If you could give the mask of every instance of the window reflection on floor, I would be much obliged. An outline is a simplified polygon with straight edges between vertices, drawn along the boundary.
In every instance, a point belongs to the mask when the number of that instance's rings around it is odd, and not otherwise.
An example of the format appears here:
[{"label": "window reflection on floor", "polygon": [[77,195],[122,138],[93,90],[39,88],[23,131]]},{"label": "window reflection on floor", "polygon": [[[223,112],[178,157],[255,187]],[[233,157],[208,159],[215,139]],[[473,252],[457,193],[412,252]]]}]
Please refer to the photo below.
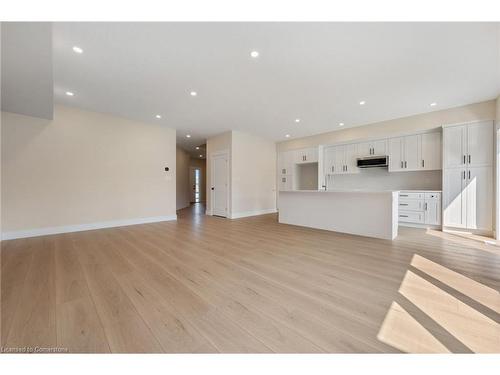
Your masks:
[{"label": "window reflection on floor", "polygon": [[[415,253],[399,289],[399,296],[412,306],[418,311],[422,320],[430,319],[448,339],[442,341],[420,323],[417,315],[411,314],[395,301],[391,305],[377,336],[379,340],[403,351],[411,353],[456,352],[458,346],[475,353],[486,352],[500,352],[500,292],[489,287]],[[440,283],[458,293],[451,294],[436,285]],[[459,299],[460,294],[464,300],[470,298],[469,304]]]}]

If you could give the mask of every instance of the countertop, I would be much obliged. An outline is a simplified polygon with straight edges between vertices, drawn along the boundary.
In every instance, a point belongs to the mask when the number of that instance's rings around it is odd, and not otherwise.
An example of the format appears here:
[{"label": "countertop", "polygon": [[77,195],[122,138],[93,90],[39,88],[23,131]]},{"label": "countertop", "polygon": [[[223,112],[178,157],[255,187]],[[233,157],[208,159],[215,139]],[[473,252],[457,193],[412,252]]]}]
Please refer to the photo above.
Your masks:
[{"label": "countertop", "polygon": [[280,193],[397,193],[400,191],[398,190],[381,190],[359,189],[330,189],[328,190],[298,190],[280,191]]}]

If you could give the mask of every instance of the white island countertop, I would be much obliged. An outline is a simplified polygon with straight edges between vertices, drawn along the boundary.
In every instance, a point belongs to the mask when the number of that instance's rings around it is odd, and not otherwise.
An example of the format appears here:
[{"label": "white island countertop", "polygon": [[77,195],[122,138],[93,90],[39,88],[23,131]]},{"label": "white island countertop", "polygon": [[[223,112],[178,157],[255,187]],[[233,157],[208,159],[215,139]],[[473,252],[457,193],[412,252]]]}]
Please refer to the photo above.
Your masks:
[{"label": "white island countertop", "polygon": [[393,240],[397,235],[398,229],[398,206],[399,190],[348,189],[336,189],[334,190],[306,190],[280,191],[279,198],[279,222],[283,223],[370,237]]},{"label": "white island countertop", "polygon": [[385,190],[365,189],[331,189],[327,190],[296,190],[280,191],[280,195],[282,193],[397,193],[400,191],[398,190]]}]

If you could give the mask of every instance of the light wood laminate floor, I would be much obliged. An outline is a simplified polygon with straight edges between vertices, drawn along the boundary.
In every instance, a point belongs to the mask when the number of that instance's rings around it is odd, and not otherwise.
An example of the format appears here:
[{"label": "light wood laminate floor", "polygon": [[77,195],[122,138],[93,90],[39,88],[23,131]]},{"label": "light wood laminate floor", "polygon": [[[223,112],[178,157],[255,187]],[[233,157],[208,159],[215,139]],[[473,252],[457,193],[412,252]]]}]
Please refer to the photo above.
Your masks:
[{"label": "light wood laminate floor", "polygon": [[2,242],[1,336],[3,349],[25,347],[58,348],[72,352],[247,352],[255,353],[281,352],[500,352],[500,252],[498,247],[484,244],[480,240],[435,231],[401,228],[399,237],[393,242],[279,224],[275,215],[229,220],[201,215],[202,206],[181,210],[177,221],[7,241]]}]

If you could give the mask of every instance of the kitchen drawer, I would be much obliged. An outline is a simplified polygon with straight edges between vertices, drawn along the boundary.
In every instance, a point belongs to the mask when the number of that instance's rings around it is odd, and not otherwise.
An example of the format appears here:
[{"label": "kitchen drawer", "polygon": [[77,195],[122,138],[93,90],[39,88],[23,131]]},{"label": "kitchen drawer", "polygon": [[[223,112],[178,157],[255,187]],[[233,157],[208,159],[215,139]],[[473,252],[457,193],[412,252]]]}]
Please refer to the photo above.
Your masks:
[{"label": "kitchen drawer", "polygon": [[424,209],[424,201],[422,200],[401,199],[399,202],[399,208],[400,210],[417,211],[423,211]]},{"label": "kitchen drawer", "polygon": [[424,212],[423,212],[422,212],[400,211],[398,215],[399,217],[399,221],[402,222],[421,224],[425,223],[424,222]]},{"label": "kitchen drawer", "polygon": [[400,192],[399,194],[399,198],[402,199],[424,199],[425,195],[425,193],[421,192]]},{"label": "kitchen drawer", "polygon": [[440,200],[441,198],[441,193],[425,193],[425,199],[428,200]]}]

